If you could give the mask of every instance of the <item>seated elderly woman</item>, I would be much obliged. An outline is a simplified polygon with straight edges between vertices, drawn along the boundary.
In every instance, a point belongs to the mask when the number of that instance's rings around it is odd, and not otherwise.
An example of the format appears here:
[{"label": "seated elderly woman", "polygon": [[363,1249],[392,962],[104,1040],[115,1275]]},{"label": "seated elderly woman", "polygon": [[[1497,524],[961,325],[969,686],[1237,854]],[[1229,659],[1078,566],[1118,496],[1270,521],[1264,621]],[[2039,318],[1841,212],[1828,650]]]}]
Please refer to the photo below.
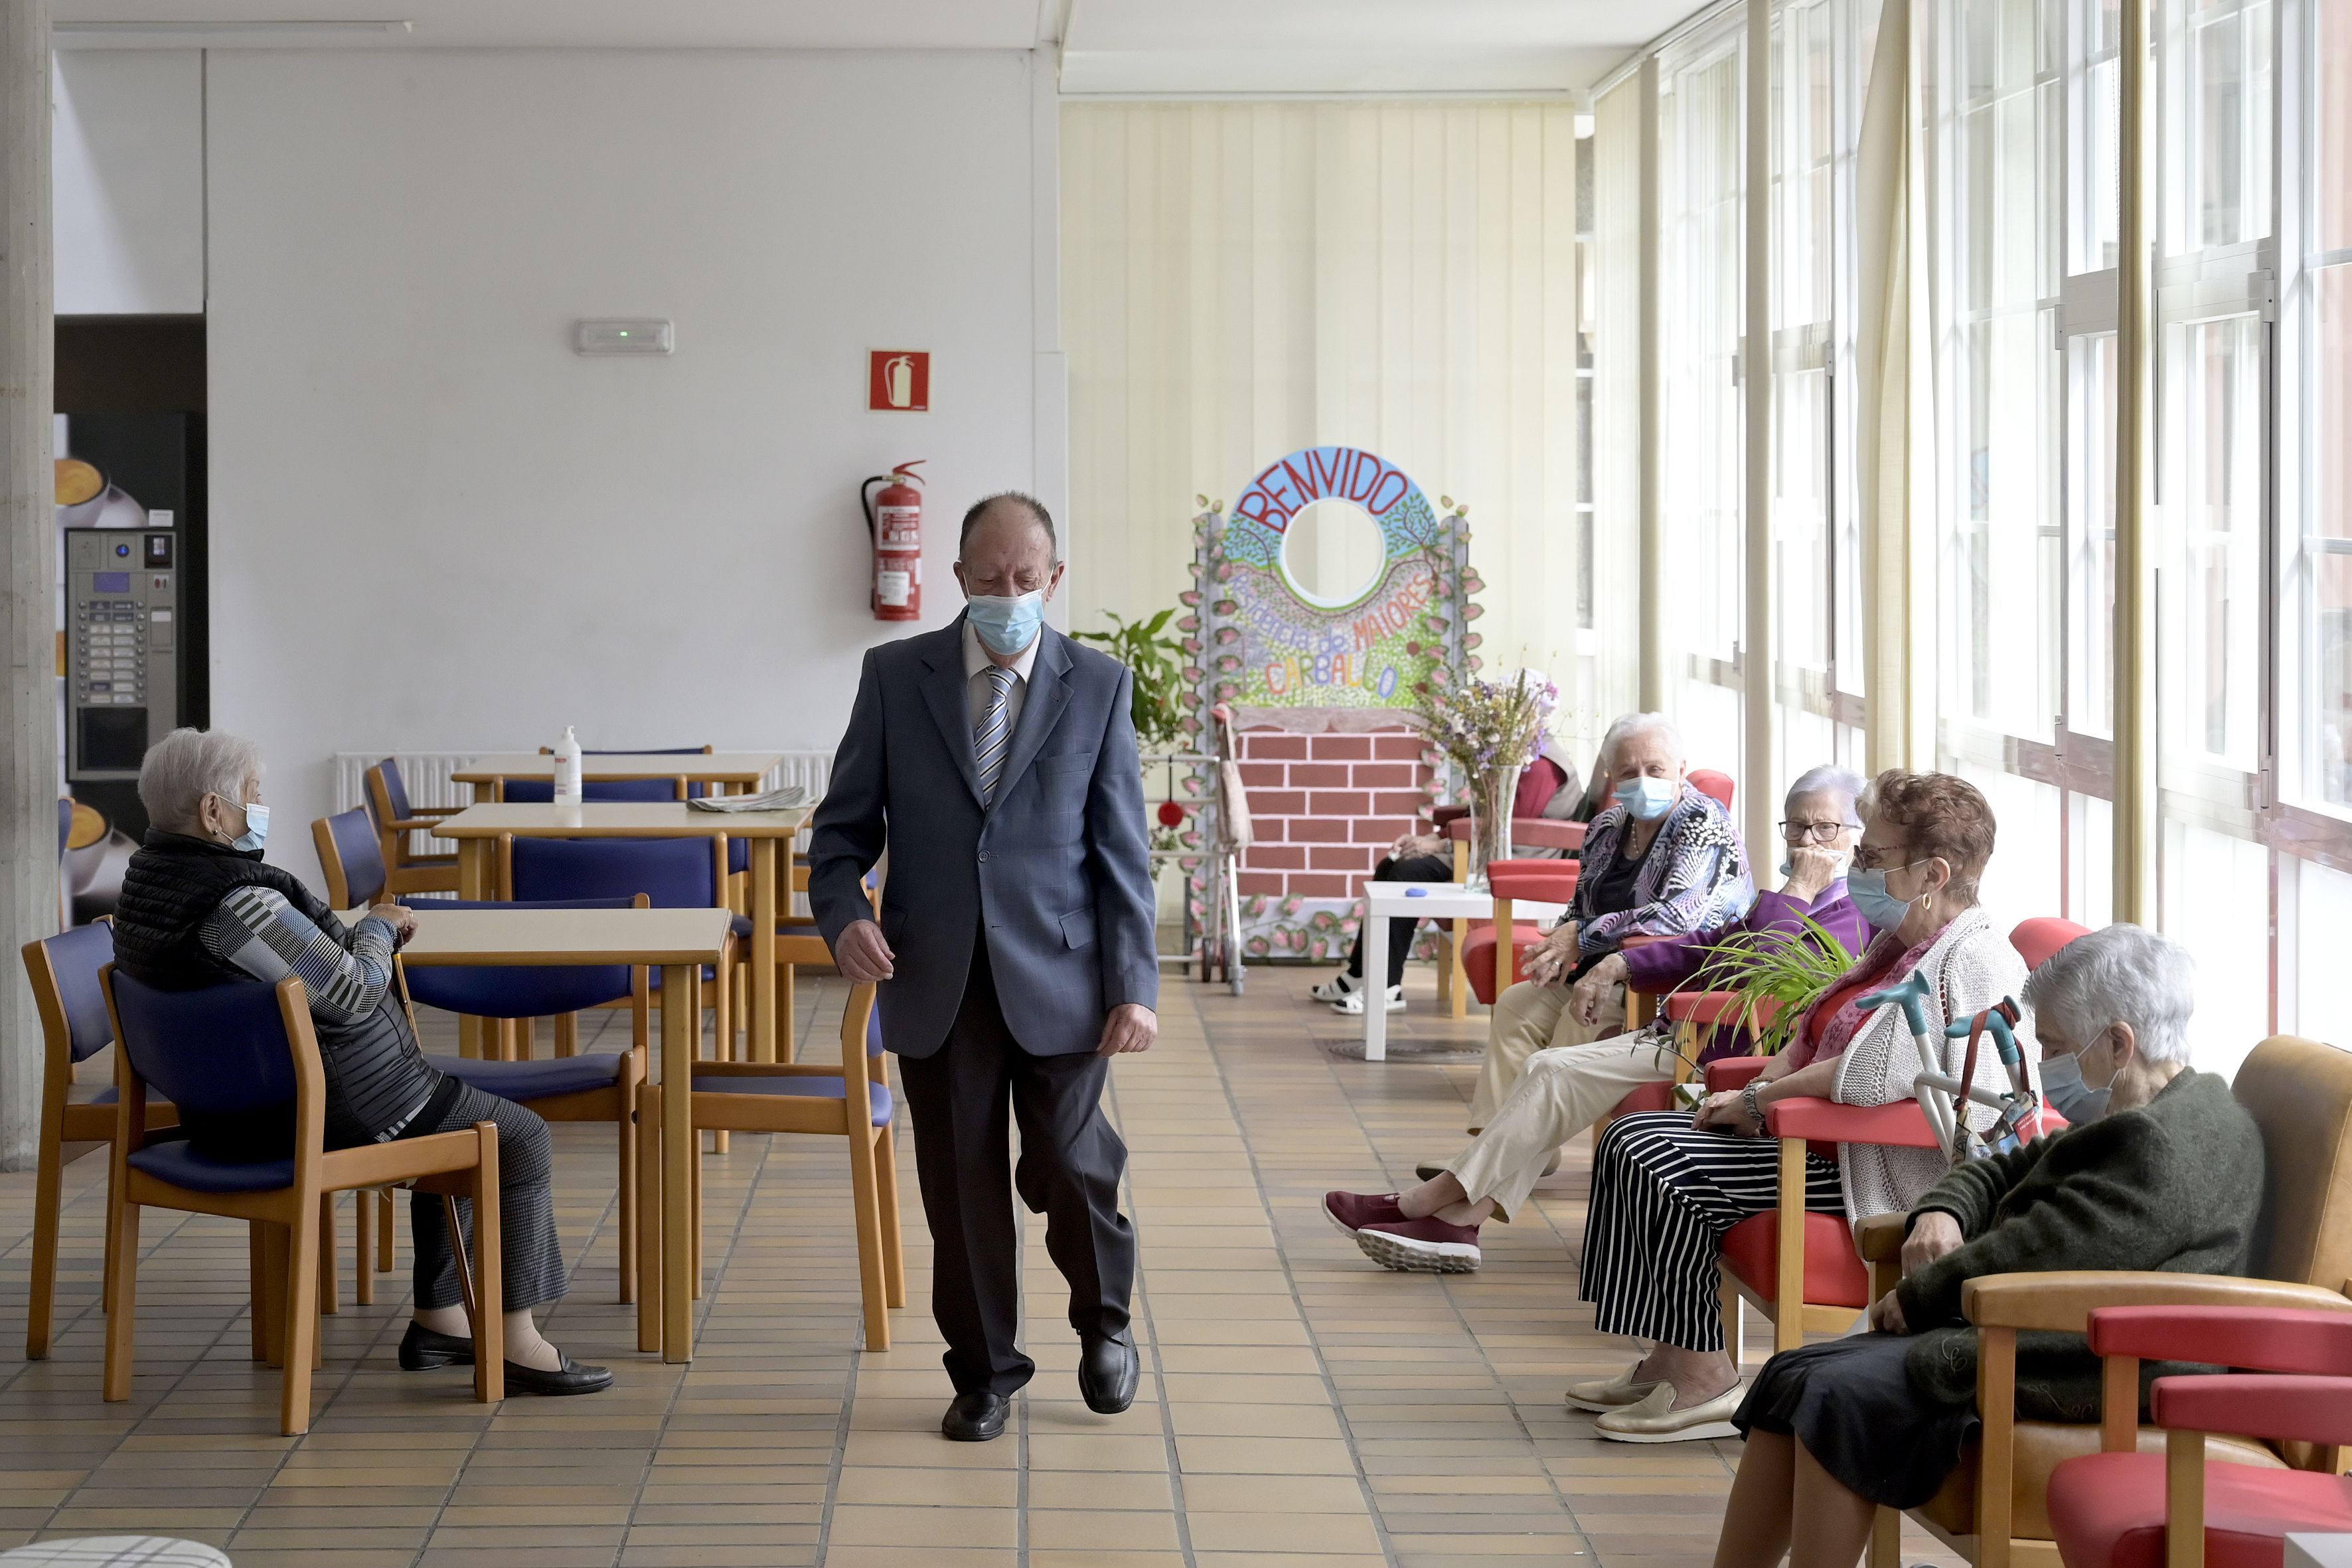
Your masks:
[{"label": "seated elderly woman", "polygon": [[[1688,785],[1686,753],[1680,732],[1661,714],[1635,714],[1612,729],[1612,805],[1590,824],[1570,916],[1525,956],[1526,979],[1498,994],[1469,1115],[1469,1131],[1475,1134],[1492,1120],[1518,1081],[1528,1059],[1544,1048],[1584,1044],[1599,1037],[1604,1025],[1581,1022],[1569,1006],[1570,989],[1616,952],[1627,935],[1687,935],[1744,916],[1757,898],[1740,837],[1721,805]],[[1604,999],[1622,1005],[1622,984],[1614,984]]]},{"label": "seated elderly woman", "polygon": [[[2016,995],[2027,974],[2021,959],[1977,906],[1978,885],[1994,847],[1996,821],[1981,793],[1957,776],[1890,771],[1874,781],[1848,882],[1850,895],[1878,937],[1807,1013],[1790,1043],[1745,1089],[1708,1097],[1695,1118],[1673,1112],[1628,1116],[1610,1126],[1597,1147],[1580,1286],[1601,1331],[1654,1342],[1654,1349],[1623,1374],[1570,1384],[1570,1405],[1601,1412],[1598,1435],[1621,1441],[1665,1442],[1729,1436],[1741,1394],[1737,1367],[1724,1352],[1717,1266],[1721,1237],[1738,1221],[1774,1207],[1778,1186],[1778,1143],[1763,1137],[1766,1106],[1785,1097],[1819,1097],[1869,1107],[1909,1099],[1925,1063],[1899,1004],[1863,1007],[1860,1000],[1920,976],[1932,1038],[1940,1042],[1944,1026]],[[1948,1169],[1942,1151],[1845,1144],[1840,1160],[1807,1154],[1805,1205],[1860,1219],[1910,1208]],[[2006,1071],[1988,1050],[1974,1080],[1987,1089],[2006,1089]],[[2019,1027],[2019,1044],[2030,1058],[2038,1054],[2030,1026]],[[1989,1121],[1992,1112],[1972,1107],[1971,1118]]]},{"label": "seated elderly woman", "polygon": [[[1556,739],[1545,734],[1540,753],[1523,768],[1513,804],[1513,816],[1589,824],[1607,801],[1607,758],[1621,729],[1637,716],[1628,715],[1613,725],[1602,742],[1589,786],[1577,784],[1574,764]],[[1452,850],[1445,838],[1433,835],[1407,834],[1397,838],[1373,868],[1374,882],[1450,882],[1455,873]],[[1337,975],[1310,988],[1309,995],[1344,1014],[1361,1015],[1366,1002],[1363,976],[1364,933],[1360,922],[1346,965]],[[1403,1012],[1402,974],[1420,921],[1413,917],[1395,917],[1391,920],[1383,1003],[1389,1012]],[[1530,845],[1514,852],[1522,858],[1554,858],[1579,853]],[[1528,670],[1530,679],[1551,684],[1540,671]]]},{"label": "seated elderly woman", "polygon": [[[2192,1069],[2185,1030],[2192,1007],[2192,959],[2178,945],[2132,924],[2119,924],[2077,938],[2043,963],[2025,986],[2046,1061],[2071,1054],[2091,1089],[2111,1089],[2104,1116],[2010,1152],[1960,1165],[1910,1205],[1902,1283],[1872,1308],[1872,1332],[1779,1353],[1761,1371],[1733,1421],[1748,1436],[1716,1556],[1717,1568],[1770,1568],[1788,1552],[1793,1568],[1852,1568],[1864,1547],[1874,1505],[1906,1509],[1926,1503],[1958,1463],[1975,1414],[1977,1335],[1960,1315],[1962,1283],[1979,1276],[2062,1268],[2240,1274],[2247,1268],[2264,1178],[2261,1134],[2221,1078]],[[2020,1342],[2016,1395],[2020,1416],[2087,1423],[2101,1411],[2101,1365],[2079,1335],[2028,1335]]]},{"label": "seated elderly woman", "polygon": [[[1591,1126],[1632,1089],[1672,1079],[1677,1058],[1643,1035],[1538,1049],[1527,1059],[1517,1085],[1464,1153],[1425,1172],[1421,1185],[1399,1194],[1327,1194],[1325,1213],[1371,1258],[1393,1269],[1445,1272],[1475,1270],[1479,1265],[1478,1228],[1490,1215],[1507,1220],[1548,1168],[1555,1168],[1561,1143]],[[1753,945],[1816,941],[1822,931],[1850,952],[1863,950],[1869,929],[1847,891],[1846,872],[1860,826],[1856,808],[1864,780],[1847,770],[1823,766],[1801,775],[1786,795],[1781,830],[1788,856],[1781,889],[1761,894],[1745,918],[1688,936],[1622,949],[1596,963],[1574,989],[1568,1010],[1584,1028],[1597,1027],[1609,995],[1630,982],[1649,994],[1674,991]],[[1742,1037],[1727,1028],[1717,1052]]]},{"label": "seated elderly woman", "polygon": [[[415,915],[397,905],[377,905],[349,930],[299,879],[263,861],[269,812],[262,801],[260,756],[252,742],[221,732],[177,729],[146,753],[137,787],[152,826],[126,870],[114,924],[116,964],[145,984],[173,991],[229,983],[300,978],[308,994],[325,1075],[327,1146],[343,1148],[496,1123],[499,1136],[507,1389],[551,1395],[592,1393],[611,1385],[610,1371],[568,1360],[540,1334],[530,1310],[565,1294],[565,1271],[551,1200],[551,1134],[535,1112],[443,1075],[425,1058],[392,982],[394,952],[415,930]],[[415,1258],[414,1318],[399,1348],[399,1364],[408,1371],[473,1363],[454,1243],[438,1197],[416,1194],[410,1206]],[[290,1152],[291,1106],[279,1114],[219,1124],[183,1112],[192,1142],[212,1157],[240,1163],[282,1158]]]}]

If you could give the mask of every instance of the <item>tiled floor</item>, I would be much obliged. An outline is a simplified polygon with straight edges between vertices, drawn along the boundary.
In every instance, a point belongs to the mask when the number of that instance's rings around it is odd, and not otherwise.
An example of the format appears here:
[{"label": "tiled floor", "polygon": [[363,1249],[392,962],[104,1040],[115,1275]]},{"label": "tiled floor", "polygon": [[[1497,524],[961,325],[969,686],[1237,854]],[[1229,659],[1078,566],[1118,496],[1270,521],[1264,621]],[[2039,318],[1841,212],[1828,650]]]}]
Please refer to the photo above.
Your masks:
[{"label": "tiled floor", "polygon": [[[307,1438],[276,1435],[276,1376],[249,1361],[241,1226],[151,1215],[142,1268],[139,1380],[128,1405],[99,1400],[100,1161],[71,1166],[58,1350],[47,1363],[0,1362],[0,1536],[163,1531],[224,1544],[240,1567],[869,1565],[1411,1565],[1530,1558],[1675,1568],[1710,1555],[1737,1445],[1606,1445],[1559,1399],[1564,1377],[1618,1368],[1627,1347],[1595,1335],[1573,1289],[1588,1153],[1576,1147],[1521,1224],[1489,1227],[1484,1271],[1446,1279],[1381,1272],[1321,1219],[1316,1199],[1329,1186],[1387,1188],[1456,1142],[1472,1071],[1456,1062],[1344,1062],[1322,1048],[1351,1031],[1305,997],[1308,971],[1257,969],[1245,997],[1176,982],[1165,993],[1160,1046],[1112,1075],[1143,1265],[1136,1314],[1145,1376],[1130,1413],[1097,1417],[1077,1398],[1060,1285],[1039,1244],[1026,1248],[1036,1379],[1000,1442],[951,1446],[936,1433],[947,1393],[927,1308],[929,1250],[904,1139],[910,1300],[888,1352],[861,1353],[845,1157],[831,1141],[737,1136],[729,1154],[707,1156],[707,1292],[695,1364],[675,1368],[635,1353],[632,1315],[614,1302],[612,1138],[595,1129],[559,1127],[559,1205],[577,1278],[550,1336],[581,1358],[614,1365],[619,1386],[594,1398],[474,1405],[463,1372],[402,1374],[392,1356],[406,1310],[404,1274],[383,1277],[376,1306],[355,1306],[347,1268]],[[0,1331],[22,1324],[31,1175],[0,1176]],[[1433,1021],[1423,971],[1400,1037],[1475,1045],[1484,1025]],[[802,1036],[827,1053],[843,988],[804,985]],[[615,1017],[593,1043],[615,1049]]]}]

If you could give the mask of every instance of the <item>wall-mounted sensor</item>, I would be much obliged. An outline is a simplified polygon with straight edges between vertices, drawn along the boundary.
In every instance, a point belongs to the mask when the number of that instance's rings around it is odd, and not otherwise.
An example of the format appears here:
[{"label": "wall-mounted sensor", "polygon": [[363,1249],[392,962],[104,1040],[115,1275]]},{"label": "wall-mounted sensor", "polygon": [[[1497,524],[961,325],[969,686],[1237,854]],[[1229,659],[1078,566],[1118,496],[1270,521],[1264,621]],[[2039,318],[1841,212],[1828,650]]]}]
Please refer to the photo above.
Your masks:
[{"label": "wall-mounted sensor", "polygon": [[583,320],[575,325],[575,350],[583,355],[625,354],[670,354],[674,345],[672,322],[667,320]]}]

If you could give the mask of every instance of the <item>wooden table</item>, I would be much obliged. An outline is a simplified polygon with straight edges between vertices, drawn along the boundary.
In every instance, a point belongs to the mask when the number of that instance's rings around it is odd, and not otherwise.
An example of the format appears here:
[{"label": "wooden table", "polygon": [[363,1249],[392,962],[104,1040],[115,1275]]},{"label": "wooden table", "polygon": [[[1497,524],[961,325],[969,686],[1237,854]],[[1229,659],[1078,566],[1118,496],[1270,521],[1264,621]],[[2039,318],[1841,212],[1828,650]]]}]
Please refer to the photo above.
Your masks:
[{"label": "wooden table", "polygon": [[[427,900],[415,906],[418,927],[400,956],[412,966],[646,965],[662,970],[657,1080],[665,1085],[689,1086],[700,1030],[700,977],[703,967],[719,963],[729,939],[730,914],[723,909],[435,910]],[[684,1091],[664,1093],[659,1217],[662,1247],[659,1343],[665,1361],[681,1363],[692,1360],[693,1247],[692,1176],[698,1144],[690,1131],[690,1095]]]},{"label": "wooden table", "polygon": [[590,803],[574,805],[516,803],[478,805],[437,822],[435,835],[458,841],[460,897],[471,900],[512,896],[496,886],[497,841],[502,837],[572,838],[741,837],[750,842],[751,920],[750,1048],[753,1061],[774,1061],[776,1036],[775,954],[779,843],[794,837],[812,813],[808,806],[762,812],[725,813],[693,810],[686,803]]},{"label": "wooden table", "polygon": [[[679,779],[718,787],[719,793],[749,793],[784,759],[776,752],[735,752],[705,753],[623,753],[583,755],[583,781],[608,782],[652,779]],[[478,800],[488,802],[499,781],[509,779],[552,781],[554,757],[531,752],[478,755],[450,775],[455,781],[475,786]]]}]

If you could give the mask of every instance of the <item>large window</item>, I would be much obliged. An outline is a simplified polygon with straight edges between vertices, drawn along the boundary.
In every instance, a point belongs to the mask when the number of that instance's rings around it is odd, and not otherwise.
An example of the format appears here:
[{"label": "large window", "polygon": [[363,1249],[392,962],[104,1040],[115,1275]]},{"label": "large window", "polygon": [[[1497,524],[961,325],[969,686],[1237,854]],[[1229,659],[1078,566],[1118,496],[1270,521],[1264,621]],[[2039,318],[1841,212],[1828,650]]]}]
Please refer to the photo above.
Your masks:
[{"label": "large window", "polygon": [[1739,688],[1741,679],[1743,451],[1738,360],[1742,329],[1745,227],[1743,47],[1736,16],[1729,30],[1696,42],[1665,62],[1661,73],[1660,145],[1663,268],[1664,500],[1669,613],[1669,689],[1695,763],[1738,774],[1741,759]]}]

